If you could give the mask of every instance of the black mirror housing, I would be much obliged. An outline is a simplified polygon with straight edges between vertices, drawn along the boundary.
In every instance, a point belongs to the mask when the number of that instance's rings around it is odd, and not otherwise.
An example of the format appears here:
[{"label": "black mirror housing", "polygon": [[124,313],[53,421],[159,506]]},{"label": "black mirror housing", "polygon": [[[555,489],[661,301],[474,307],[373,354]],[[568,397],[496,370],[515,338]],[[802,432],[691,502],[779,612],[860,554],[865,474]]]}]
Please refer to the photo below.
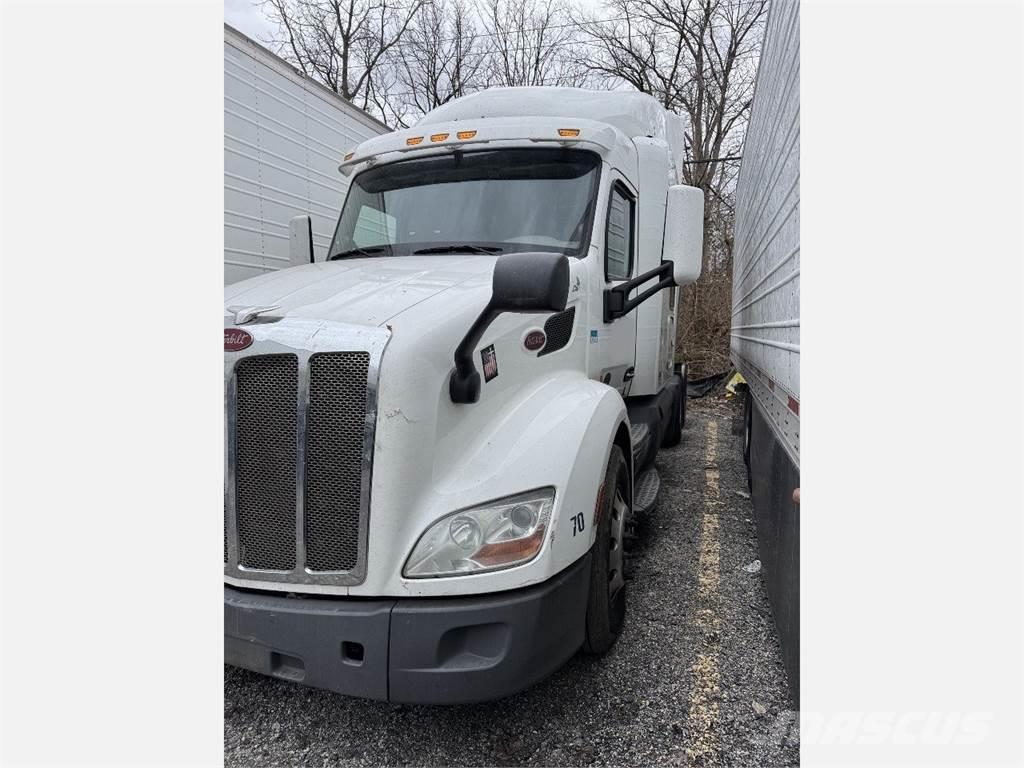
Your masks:
[{"label": "black mirror housing", "polygon": [[568,298],[569,276],[569,263],[566,255],[549,253],[511,253],[498,258],[493,273],[491,307],[499,312],[555,312],[564,310]]},{"label": "black mirror housing", "polygon": [[564,254],[542,253],[511,253],[499,257],[496,262],[492,280],[492,296],[486,307],[474,322],[456,349],[454,357],[455,367],[449,378],[449,394],[453,403],[474,403],[479,400],[481,387],[480,376],[474,364],[473,353],[484,332],[497,316],[505,312],[530,313],[558,312],[564,310],[568,299],[569,279],[569,261]]}]

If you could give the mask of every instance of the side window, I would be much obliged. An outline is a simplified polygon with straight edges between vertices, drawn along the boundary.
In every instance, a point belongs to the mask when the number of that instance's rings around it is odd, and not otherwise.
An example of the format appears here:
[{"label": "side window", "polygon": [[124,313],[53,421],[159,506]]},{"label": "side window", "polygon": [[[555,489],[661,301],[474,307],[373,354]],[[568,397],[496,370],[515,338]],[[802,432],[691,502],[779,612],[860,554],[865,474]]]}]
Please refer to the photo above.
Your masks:
[{"label": "side window", "polygon": [[616,281],[628,279],[632,269],[634,245],[633,223],[634,219],[634,202],[622,185],[615,185],[612,189],[610,197],[605,242],[605,276],[607,281]]}]

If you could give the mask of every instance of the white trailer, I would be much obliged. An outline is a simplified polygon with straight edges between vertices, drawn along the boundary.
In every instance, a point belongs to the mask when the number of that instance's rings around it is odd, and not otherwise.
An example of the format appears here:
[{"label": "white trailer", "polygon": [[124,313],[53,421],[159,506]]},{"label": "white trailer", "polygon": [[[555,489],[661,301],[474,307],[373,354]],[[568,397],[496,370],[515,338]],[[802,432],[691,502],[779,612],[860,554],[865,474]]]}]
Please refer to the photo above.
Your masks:
[{"label": "white trailer", "polygon": [[225,655],[231,664],[348,694],[405,702],[457,703],[507,696],[545,677],[580,649],[600,654],[614,645],[625,619],[625,547],[630,521],[653,505],[659,484],[653,461],[659,446],[679,443],[683,427],[683,377],[673,366],[677,287],[697,279],[701,262],[703,198],[699,190],[678,184],[680,156],[676,121],[649,95],[515,87],[483,92],[438,107],[415,126],[346,147],[340,169],[351,181],[326,258],[313,252],[303,216],[292,224],[292,268],[233,284],[225,290]]},{"label": "white trailer", "polygon": [[289,266],[289,220],[298,214],[310,214],[316,251],[324,256],[348,184],[337,172],[339,149],[389,131],[387,126],[319,84],[307,78],[284,61],[227,24],[224,28],[224,279],[227,284]]},{"label": "white trailer", "polygon": [[747,382],[744,421],[744,452],[758,523],[758,537],[763,570],[781,640],[792,691],[799,693],[799,503],[793,492],[799,488],[800,444],[800,407],[799,52],[799,1],[777,0],[771,6],[737,190],[731,343],[731,358]]}]

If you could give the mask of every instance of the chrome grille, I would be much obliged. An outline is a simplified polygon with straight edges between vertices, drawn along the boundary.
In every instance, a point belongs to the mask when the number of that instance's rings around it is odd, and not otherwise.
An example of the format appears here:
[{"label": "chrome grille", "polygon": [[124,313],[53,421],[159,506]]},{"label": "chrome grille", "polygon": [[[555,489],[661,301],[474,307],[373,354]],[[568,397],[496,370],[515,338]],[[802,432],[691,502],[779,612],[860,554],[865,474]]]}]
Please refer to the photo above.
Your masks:
[{"label": "chrome grille", "polygon": [[240,565],[252,569],[289,571],[295,568],[297,417],[298,363],[296,355],[264,355],[244,358],[238,363],[236,371],[236,519]]},{"label": "chrome grille", "polygon": [[225,576],[228,583],[259,588],[289,589],[289,584],[321,593],[365,580],[373,448],[377,405],[377,383],[380,361],[391,332],[291,318],[277,323],[251,326],[254,343],[243,352],[225,352]]},{"label": "chrome grille", "polygon": [[310,396],[307,414],[305,478],[305,523],[306,567],[311,571],[350,571],[357,564],[364,451],[363,438],[366,410],[366,388],[370,354],[363,352],[318,353],[310,358]]}]

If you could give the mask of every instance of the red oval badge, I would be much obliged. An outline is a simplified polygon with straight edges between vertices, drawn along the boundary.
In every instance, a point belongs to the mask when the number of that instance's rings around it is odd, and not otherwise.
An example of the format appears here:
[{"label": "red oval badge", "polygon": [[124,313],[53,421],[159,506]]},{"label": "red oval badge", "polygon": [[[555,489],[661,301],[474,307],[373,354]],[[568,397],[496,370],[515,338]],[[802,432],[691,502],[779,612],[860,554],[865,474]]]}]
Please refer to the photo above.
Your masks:
[{"label": "red oval badge", "polygon": [[524,338],[523,343],[525,348],[529,351],[538,351],[545,345],[546,341],[545,333],[539,329],[528,331]]},{"label": "red oval badge", "polygon": [[253,337],[246,331],[236,328],[224,328],[224,350],[234,352],[240,351],[250,346],[253,342]]}]

